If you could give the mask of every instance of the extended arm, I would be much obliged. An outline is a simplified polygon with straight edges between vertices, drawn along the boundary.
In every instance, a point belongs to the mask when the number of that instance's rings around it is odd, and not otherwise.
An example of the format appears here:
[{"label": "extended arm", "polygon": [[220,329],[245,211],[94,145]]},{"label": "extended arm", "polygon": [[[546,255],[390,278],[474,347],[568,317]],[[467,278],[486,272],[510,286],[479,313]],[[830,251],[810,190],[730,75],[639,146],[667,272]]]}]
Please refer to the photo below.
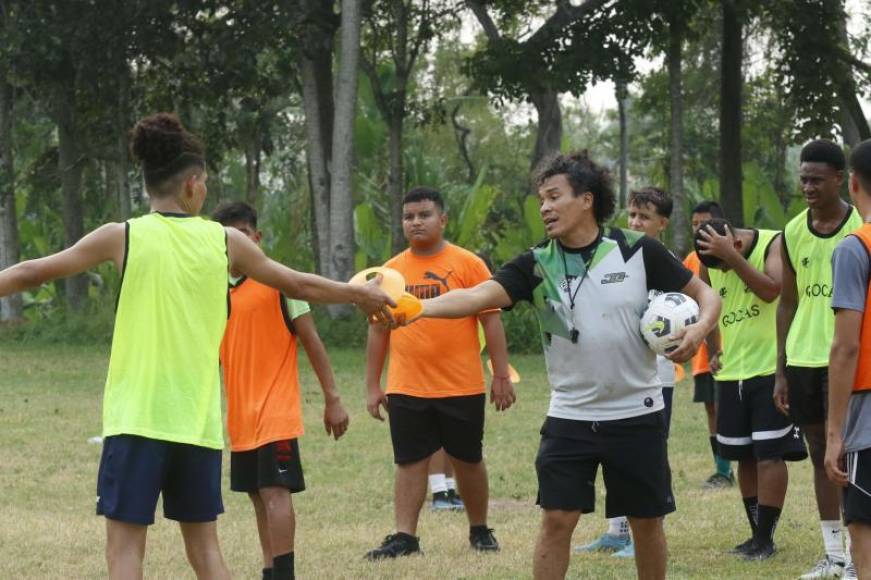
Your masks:
[{"label": "extended arm", "polygon": [[279,290],[286,296],[315,303],[335,304],[342,303],[354,303],[367,314],[380,313],[387,317],[385,305],[397,306],[380,288],[374,280],[364,285],[352,285],[335,281],[313,274],[298,272],[268,258],[256,244],[235,228],[225,228],[228,238],[228,250],[231,267],[260,282]]},{"label": "extended arm", "polygon": [[113,261],[120,271],[123,263],[125,247],[125,223],[110,223],[102,226],[83,237],[71,247],[46,257],[22,262],[0,272],[0,296],[5,296],[36,287],[55,279],[69,277],[86,271],[106,261]]},{"label": "extended arm", "polygon": [[317,377],[323,393],[325,405],[324,416],[324,423],[327,434],[332,434],[337,441],[346,431],[349,423],[349,417],[341,402],[340,396],[336,386],[334,375],[327,352],[318,334],[313,318],[309,312],[294,319],[293,322],[296,334],[305,351],[309,361]]},{"label": "extended arm", "polygon": [[510,380],[508,362],[507,343],[499,312],[489,312],[479,316],[485,335],[488,354],[493,368],[493,376],[491,384],[491,401],[498,411],[506,410],[515,402],[516,396]]},{"label": "extended arm", "polygon": [[460,318],[476,315],[483,311],[503,308],[511,306],[512,302],[508,294],[502,285],[492,280],[487,280],[471,288],[454,290],[435,298],[423,301],[423,317],[434,318]]}]

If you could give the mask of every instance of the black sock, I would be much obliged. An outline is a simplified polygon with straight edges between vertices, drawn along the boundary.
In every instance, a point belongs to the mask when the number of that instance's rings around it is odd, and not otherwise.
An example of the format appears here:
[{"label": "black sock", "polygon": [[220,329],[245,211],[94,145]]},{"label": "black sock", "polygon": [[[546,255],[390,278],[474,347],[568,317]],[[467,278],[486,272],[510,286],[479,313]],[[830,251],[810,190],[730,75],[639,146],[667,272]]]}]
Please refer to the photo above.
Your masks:
[{"label": "black sock", "polygon": [[272,580],[294,580],[294,552],[284,554],[273,557],[273,567]]},{"label": "black sock", "polygon": [[752,534],[755,539],[758,525],[758,497],[754,496],[755,497],[744,497],[743,500],[746,515],[751,528]]},{"label": "black sock", "polygon": [[765,545],[772,542],[776,528],[782,509],[773,506],[761,505],[758,505],[758,524],[754,539],[758,545]]},{"label": "black sock", "polygon": [[273,569],[271,568],[263,568],[262,573],[262,580],[272,580],[273,578],[273,574],[272,576]]},{"label": "black sock", "polygon": [[488,533],[489,529],[486,525],[479,525],[477,526],[470,526],[470,536],[473,536],[477,534],[483,534]]}]

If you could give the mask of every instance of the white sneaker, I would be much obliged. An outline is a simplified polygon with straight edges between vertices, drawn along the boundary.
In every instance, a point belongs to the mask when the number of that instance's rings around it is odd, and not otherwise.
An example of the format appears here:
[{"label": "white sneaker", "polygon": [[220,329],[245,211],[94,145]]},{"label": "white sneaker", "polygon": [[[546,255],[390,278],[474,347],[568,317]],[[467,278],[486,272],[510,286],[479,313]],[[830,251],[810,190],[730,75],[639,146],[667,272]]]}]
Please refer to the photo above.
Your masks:
[{"label": "white sneaker", "polygon": [[843,580],[858,580],[858,576],[856,568],[854,563],[851,562],[845,567],[843,577],[842,575]]},{"label": "white sneaker", "polygon": [[845,569],[844,563],[833,560],[827,556],[821,560],[806,574],[800,576],[800,580],[831,579],[839,579],[843,576]]}]

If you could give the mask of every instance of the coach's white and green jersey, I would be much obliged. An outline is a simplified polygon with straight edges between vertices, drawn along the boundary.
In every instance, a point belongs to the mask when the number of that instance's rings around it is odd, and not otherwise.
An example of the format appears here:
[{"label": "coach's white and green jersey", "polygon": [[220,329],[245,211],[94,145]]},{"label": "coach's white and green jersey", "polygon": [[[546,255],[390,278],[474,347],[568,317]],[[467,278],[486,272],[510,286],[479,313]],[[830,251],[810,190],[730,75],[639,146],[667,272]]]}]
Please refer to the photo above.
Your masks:
[{"label": "coach's white and green jersey", "polygon": [[524,300],[532,302],[538,311],[552,396],[548,415],[557,418],[592,421],[624,419],[657,411],[664,408],[655,354],[647,347],[640,335],[640,319],[647,306],[649,290],[680,291],[693,276],[660,242],[636,232],[611,228],[589,247],[577,249],[564,248],[557,240],[547,241],[515,258],[495,274],[494,279],[504,287],[514,303]]},{"label": "coach's white and green jersey", "polygon": [[[757,296],[734,271],[723,271],[715,269],[708,270],[712,288],[722,297],[722,309],[719,327],[722,339],[723,353],[720,358],[722,367],[716,377],[718,381],[737,381],[774,373],[776,368],[776,314],[778,299],[768,303]],[[779,233],[771,230],[754,230],[754,237],[746,258],[750,265],[759,271],[763,271],[770,246]]]},{"label": "coach's white and green jersey", "polygon": [[829,353],[834,333],[834,314],[831,308],[832,290],[832,255],[839,242],[862,225],[863,221],[856,209],[851,206],[840,225],[831,233],[823,234],[814,230],[810,210],[806,210],[791,220],[784,229],[784,241],[788,262],[784,267],[790,267],[795,274],[798,303],[796,312],[787,337],[786,348],[787,365],[816,368],[828,366]]}]

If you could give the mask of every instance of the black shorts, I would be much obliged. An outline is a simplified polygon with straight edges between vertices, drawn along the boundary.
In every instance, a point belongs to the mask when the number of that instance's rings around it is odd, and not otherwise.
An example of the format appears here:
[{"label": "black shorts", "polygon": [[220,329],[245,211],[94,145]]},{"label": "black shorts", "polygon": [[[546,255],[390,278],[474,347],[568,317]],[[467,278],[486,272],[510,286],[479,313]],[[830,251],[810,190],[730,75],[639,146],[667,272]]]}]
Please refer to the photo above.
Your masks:
[{"label": "black shorts", "polygon": [[303,491],[305,486],[297,439],[272,442],[252,450],[239,452],[231,452],[230,486],[232,491],[254,493],[265,487],[283,487],[294,493]]},{"label": "black shorts", "polygon": [[694,384],[694,391],[693,402],[700,403],[716,403],[717,399],[717,392],[716,383],[711,373],[707,372],[693,376]]},{"label": "black shorts", "polygon": [[807,451],[799,430],[790,420],[776,409],[773,400],[774,374],[737,381],[718,381],[719,395],[717,418],[717,430],[718,454],[725,459],[735,460],[752,459],[762,460],[779,459],[797,461],[807,458]]},{"label": "black shorts", "polygon": [[130,435],[123,434],[105,437],[99,469],[97,488],[97,514],[117,521],[139,525],[153,524],[158,497],[162,494],[164,516],[169,519],[189,523],[213,522],[223,510],[221,494],[221,450]]},{"label": "black shorts", "polygon": [[409,464],[425,459],[442,447],[448,455],[466,463],[479,463],[482,459],[482,447],[486,398],[484,394],[438,398],[423,398],[400,394],[387,395],[390,430],[396,464]]},{"label": "black shorts", "polygon": [[849,478],[849,485],[844,491],[843,500],[844,518],[846,524],[855,523],[862,523],[871,526],[871,448],[867,448],[860,451],[845,454],[845,462]]},{"label": "black shorts", "polygon": [[676,510],[671,485],[671,474],[668,460],[665,421],[662,410],[642,416],[619,420],[594,422],[547,417],[541,431],[541,440],[536,462],[539,489],[537,503],[545,510],[580,511],[585,514],[594,511],[596,494],[594,485],[599,465],[602,466],[606,495],[606,517],[624,516],[646,518],[661,517]]},{"label": "black shorts", "polygon": [[790,416],[797,425],[809,425],[824,424],[827,413],[828,381],[828,367],[813,368],[786,366],[786,373],[790,412]]}]

